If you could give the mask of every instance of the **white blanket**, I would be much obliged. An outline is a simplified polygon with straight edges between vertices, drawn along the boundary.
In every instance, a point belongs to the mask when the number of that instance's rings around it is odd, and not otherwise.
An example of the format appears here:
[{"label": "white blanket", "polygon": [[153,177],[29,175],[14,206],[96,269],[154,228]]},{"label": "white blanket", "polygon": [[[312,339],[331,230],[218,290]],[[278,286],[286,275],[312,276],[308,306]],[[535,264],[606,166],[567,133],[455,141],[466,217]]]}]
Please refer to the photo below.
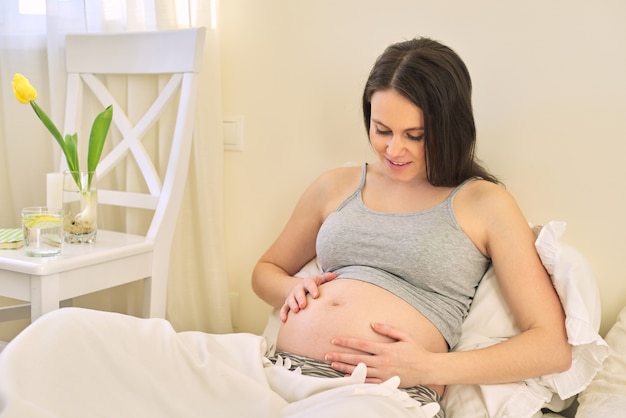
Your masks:
[{"label": "white blanket", "polygon": [[36,321],[10,343],[0,355],[0,410],[3,417],[35,418],[44,417],[152,417],[299,417],[432,417],[439,409],[438,404],[421,405],[396,388],[400,379],[392,379],[380,385],[363,383],[365,372],[364,364],[349,378],[324,379],[305,376],[270,363],[264,356],[266,349],[265,338],[251,334],[212,335],[200,332],[176,333],[167,321],[158,319],[141,319],[124,315],[76,308],[66,308],[49,313]]}]

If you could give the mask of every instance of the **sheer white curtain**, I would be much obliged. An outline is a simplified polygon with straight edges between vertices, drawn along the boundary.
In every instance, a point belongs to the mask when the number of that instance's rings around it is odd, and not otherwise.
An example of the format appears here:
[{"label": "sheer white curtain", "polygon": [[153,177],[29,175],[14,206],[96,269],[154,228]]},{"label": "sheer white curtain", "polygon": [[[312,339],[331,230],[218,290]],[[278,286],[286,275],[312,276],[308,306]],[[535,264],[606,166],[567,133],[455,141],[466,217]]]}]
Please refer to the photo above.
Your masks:
[{"label": "sheer white curtain", "polygon": [[[223,254],[222,205],[222,158],[219,54],[216,21],[217,0],[45,0],[45,14],[30,14],[25,6],[36,5],[37,0],[1,0],[0,12],[0,152],[0,227],[19,226],[19,207],[41,204],[45,199],[45,173],[53,170],[59,159],[59,149],[35,117],[29,106],[22,106],[12,97],[11,80],[15,72],[24,73],[39,90],[38,103],[48,110],[55,121],[62,121],[65,96],[64,37],[69,32],[145,31],[200,26],[208,27],[194,139],[188,183],[179,219],[170,268],[167,316],[177,330],[201,330],[218,333],[231,331],[230,309]],[[140,314],[141,288],[136,285],[107,291],[75,300],[76,305],[136,314]]]}]

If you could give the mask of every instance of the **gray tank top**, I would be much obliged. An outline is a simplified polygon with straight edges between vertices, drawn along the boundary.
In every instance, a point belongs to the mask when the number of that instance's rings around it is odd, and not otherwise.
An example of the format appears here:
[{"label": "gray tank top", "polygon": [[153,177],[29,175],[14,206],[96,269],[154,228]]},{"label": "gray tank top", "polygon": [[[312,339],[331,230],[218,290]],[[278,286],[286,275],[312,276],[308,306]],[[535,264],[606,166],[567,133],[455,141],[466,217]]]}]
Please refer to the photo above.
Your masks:
[{"label": "gray tank top", "polygon": [[326,218],[319,231],[316,244],[317,257],[323,271],[339,273],[338,278],[354,279],[371,283],[391,292],[409,303],[435,325],[450,346],[454,346],[459,339],[462,322],[467,314],[478,284],[489,266],[490,260],[479,251],[459,226],[452,205],[453,198],[463,186],[474,179],[467,180],[452,191],[445,201],[431,208],[416,213],[398,214],[377,212],[366,207],[362,199],[362,189],[366,181],[367,164],[363,164],[362,178],[359,187]]}]

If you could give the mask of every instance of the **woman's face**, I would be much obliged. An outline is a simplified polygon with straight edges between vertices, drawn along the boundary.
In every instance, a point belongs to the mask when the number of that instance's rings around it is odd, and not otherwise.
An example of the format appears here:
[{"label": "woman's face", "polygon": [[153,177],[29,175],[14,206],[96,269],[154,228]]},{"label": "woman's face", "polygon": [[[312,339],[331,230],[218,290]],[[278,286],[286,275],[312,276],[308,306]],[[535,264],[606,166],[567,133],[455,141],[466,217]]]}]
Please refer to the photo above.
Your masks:
[{"label": "woman's face", "polygon": [[422,180],[426,178],[426,171],[424,139],[424,120],[422,110],[410,101],[393,89],[389,89],[375,92],[371,99],[370,141],[388,176],[395,180],[403,181]]}]

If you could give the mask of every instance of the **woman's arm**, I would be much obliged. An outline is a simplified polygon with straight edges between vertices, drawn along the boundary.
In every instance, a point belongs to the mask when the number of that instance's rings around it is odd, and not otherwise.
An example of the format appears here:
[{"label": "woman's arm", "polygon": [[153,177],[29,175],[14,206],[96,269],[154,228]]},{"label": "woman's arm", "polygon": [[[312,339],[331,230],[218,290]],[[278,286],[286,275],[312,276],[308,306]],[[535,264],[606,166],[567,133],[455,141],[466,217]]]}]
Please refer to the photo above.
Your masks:
[{"label": "woman's arm", "polygon": [[514,200],[503,188],[486,182],[476,182],[460,192],[455,200],[455,212],[463,229],[483,253],[491,257],[501,289],[522,332],[509,340],[487,348],[463,352],[437,353],[427,352],[418,341],[414,341],[403,331],[384,324],[372,324],[376,332],[394,338],[396,342],[386,344],[342,338],[335,339],[334,344],[368,352],[370,356],[330,353],[327,358],[337,370],[350,373],[358,362],[364,362],[368,367],[368,379],[373,382],[382,381],[394,375],[400,376],[404,387],[417,384],[434,385],[465,384],[489,384],[511,382],[565,370],[571,365],[571,351],[565,330],[563,310],[555,291],[534,247],[534,235]]},{"label": "woman's arm", "polygon": [[252,275],[252,288],[259,297],[274,307],[282,307],[291,289],[301,280],[292,276],[311,259],[315,257],[315,238],[322,221],[319,203],[322,191],[316,181],[303,194],[284,228],[276,240],[262,256],[255,266]]},{"label": "woman's arm", "polygon": [[[336,275],[326,274],[303,280],[292,276],[316,255],[315,245],[318,232],[325,218],[357,187],[361,170],[358,166],[331,170],[323,174],[312,183],[303,194],[281,234],[260,259],[253,270],[252,279],[252,288],[259,297],[274,307],[283,307],[283,322],[289,310],[297,311],[306,307],[306,293],[311,293],[313,297],[317,297],[317,287]],[[285,303],[291,303],[286,308]]]}]

